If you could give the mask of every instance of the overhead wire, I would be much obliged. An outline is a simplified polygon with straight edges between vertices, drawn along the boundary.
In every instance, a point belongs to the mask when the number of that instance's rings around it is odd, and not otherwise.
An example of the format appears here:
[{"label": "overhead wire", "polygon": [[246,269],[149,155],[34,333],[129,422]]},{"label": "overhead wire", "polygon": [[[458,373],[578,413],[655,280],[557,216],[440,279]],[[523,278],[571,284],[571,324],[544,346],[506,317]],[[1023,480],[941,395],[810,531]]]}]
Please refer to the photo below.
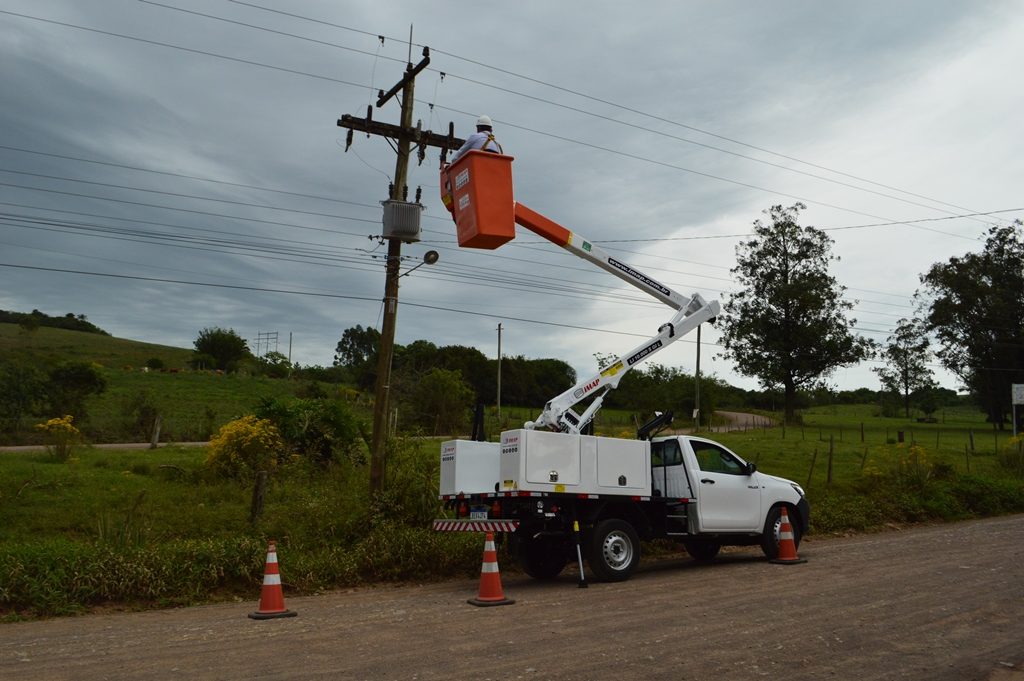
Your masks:
[{"label": "overhead wire", "polygon": [[[105,33],[111,35],[115,35],[118,37],[127,37],[131,39],[132,37],[119,34],[114,34],[109,32],[92,29],[87,28],[63,23],[65,22],[54,22],[50,20],[42,20],[45,21],[50,21],[50,23],[56,23],[60,25],[70,26],[74,28],[85,28],[85,30],[95,30],[100,33]],[[16,13],[8,12],[1,12],[8,14],[13,14],[17,16],[26,16],[27,18],[40,19],[37,17],[27,17],[27,15],[21,15]],[[907,224],[908,221],[897,221],[887,224]],[[153,43],[155,44],[159,44],[166,47],[178,47],[162,43]],[[244,219],[248,220],[248,218],[241,218],[234,216],[223,216],[228,217],[235,219]],[[38,191],[45,191],[38,188],[28,187],[26,188]],[[99,198],[102,200],[110,200],[103,197],[92,197],[95,198]],[[257,63],[253,63],[254,65],[261,66],[266,66],[266,65]],[[165,206],[154,206],[160,208],[170,208]],[[940,219],[953,219],[951,218],[933,218],[937,220]],[[208,53],[212,56],[222,56],[224,55],[219,55]],[[252,63],[245,60],[237,60],[247,63]],[[187,52],[188,51],[197,51],[186,48],[185,48]],[[148,41],[143,39],[142,42],[155,42],[153,41]],[[365,220],[367,222],[375,222],[377,221]],[[992,214],[996,213],[1001,211],[993,211]],[[354,85],[351,83],[344,83],[348,85]],[[858,226],[852,226],[848,228],[855,228]],[[16,185],[4,185],[7,186],[18,186]],[[336,231],[334,230],[322,230],[325,231]],[[306,228],[307,227],[299,226],[298,227]],[[886,294],[889,295],[897,295],[895,294]],[[149,3],[152,4],[159,4],[157,3]],[[301,74],[304,75],[311,75],[309,74]],[[198,51],[202,54],[204,52]],[[241,4],[247,4],[245,3],[238,3]],[[697,276],[703,276],[701,275],[694,275]],[[61,191],[56,193],[62,193]],[[131,203],[130,201],[125,203]],[[822,205],[828,205],[827,203]],[[876,217],[875,215],[870,217]],[[958,236],[957,234],[952,236]],[[205,198],[203,197],[197,197],[200,198]]]},{"label": "overhead wire", "polygon": [[[433,51],[459,60],[598,103],[654,120],[692,131],[814,168],[935,203],[967,211],[971,209],[838,170],[703,129],[615,102],[489,64],[434,47]],[[665,136],[665,132],[653,130],[624,121],[583,109],[566,105],[447,72],[441,73],[486,87],[496,89],[619,124]],[[678,140],[774,167],[809,176],[898,200],[906,200],[823,177],[685,138],[670,136]],[[380,35],[339,24],[238,0],[228,0],[232,3],[365,35]],[[934,207],[907,201],[912,204],[938,210]],[[415,42],[416,47],[428,47]],[[400,42],[399,38],[388,38]]]}]

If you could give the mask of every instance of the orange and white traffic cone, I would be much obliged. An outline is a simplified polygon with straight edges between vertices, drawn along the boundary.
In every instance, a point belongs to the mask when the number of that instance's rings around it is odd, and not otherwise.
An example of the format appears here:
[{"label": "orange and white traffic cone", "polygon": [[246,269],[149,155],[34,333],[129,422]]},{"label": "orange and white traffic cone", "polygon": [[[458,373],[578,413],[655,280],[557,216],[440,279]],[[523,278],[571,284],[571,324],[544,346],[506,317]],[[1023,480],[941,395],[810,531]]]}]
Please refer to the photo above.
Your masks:
[{"label": "orange and white traffic cone", "polygon": [[792,526],[789,520],[787,511],[785,505],[781,509],[781,521],[779,531],[779,544],[777,557],[768,562],[779,564],[794,564],[807,562],[806,559],[800,559],[797,554]]},{"label": "orange and white traffic cone", "polygon": [[486,537],[478,596],[466,602],[476,606],[493,606],[511,604],[516,601],[505,598],[501,583],[493,533],[487,533]]},{"label": "orange and white traffic cone", "polygon": [[276,541],[270,541],[268,551],[259,607],[257,611],[248,615],[249,618],[260,620],[296,616],[298,612],[290,611],[285,608],[276,551]]}]

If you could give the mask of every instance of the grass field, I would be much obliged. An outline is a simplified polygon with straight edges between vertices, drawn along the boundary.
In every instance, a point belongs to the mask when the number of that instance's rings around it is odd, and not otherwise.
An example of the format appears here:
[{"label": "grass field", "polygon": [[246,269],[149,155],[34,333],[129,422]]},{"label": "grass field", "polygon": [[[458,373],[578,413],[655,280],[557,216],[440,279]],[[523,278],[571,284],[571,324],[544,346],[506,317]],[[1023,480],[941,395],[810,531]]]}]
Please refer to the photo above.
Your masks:
[{"label": "grass field", "polygon": [[[91,362],[99,365],[108,385],[104,393],[89,397],[86,402],[88,419],[76,423],[92,443],[140,441],[145,437],[133,431],[132,407],[143,401],[155,407],[161,418],[161,442],[206,441],[225,422],[252,411],[261,399],[294,396],[306,387],[304,382],[253,376],[187,370],[192,350],[152,344],[75,331],[41,327],[30,334],[14,324],[0,324],[0,351],[7,360],[47,365],[70,360]],[[0,444],[31,444],[41,441],[30,431],[10,436]],[[145,371],[149,359],[159,359],[165,367],[163,371]],[[350,406],[359,413],[369,413],[367,403],[352,402]],[[329,393],[340,394],[340,387],[323,384],[322,389]]]},{"label": "grass field", "polygon": [[[428,521],[442,513],[437,501],[439,459],[438,440],[400,437],[391,441],[384,496],[370,501],[367,466],[347,458],[322,469],[304,460],[287,464],[272,475],[261,517],[250,523],[252,484],[217,478],[204,467],[206,448],[163,446],[155,450],[111,451],[80,445],[64,463],[44,451],[0,453],[0,614],[6,618],[71,613],[109,602],[144,607],[200,602],[258,592],[268,538],[278,539],[289,591],[304,593],[360,583],[477,574],[481,546],[476,535],[431,532]],[[1024,445],[984,423],[982,414],[965,407],[938,412],[936,423],[878,416],[875,404],[806,409],[803,427],[744,428],[707,434],[756,464],[760,471],[792,479],[806,487],[812,510],[811,533],[870,531],[894,524],[976,517],[1024,511]],[[261,398],[292,395],[304,387],[297,381],[193,372],[141,372],[140,367],[155,356],[171,369],[183,367],[190,351],[42,327],[30,335],[13,325],[0,325],[0,349],[14,359],[85,360],[102,364],[109,384],[107,392],[90,400],[87,432],[97,441],[123,439],[130,405],[144,395],[162,414],[164,440],[204,440],[223,422],[251,411]],[[536,417],[540,408],[502,407],[502,419],[489,407],[486,429],[489,440]],[[633,438],[636,424],[630,411],[605,410],[597,421],[597,434]],[[369,401],[335,385],[320,388],[344,397],[357,418],[369,421]]]}]

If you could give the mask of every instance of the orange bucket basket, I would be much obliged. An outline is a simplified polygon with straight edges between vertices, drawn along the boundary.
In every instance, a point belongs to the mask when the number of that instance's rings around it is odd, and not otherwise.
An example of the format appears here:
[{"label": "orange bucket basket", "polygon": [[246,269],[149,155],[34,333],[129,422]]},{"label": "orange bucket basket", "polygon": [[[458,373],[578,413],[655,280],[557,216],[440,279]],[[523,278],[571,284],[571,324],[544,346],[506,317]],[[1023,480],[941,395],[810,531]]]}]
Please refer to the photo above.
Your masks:
[{"label": "orange bucket basket", "polygon": [[441,199],[453,214],[457,229],[459,247],[494,249],[515,238],[514,206],[511,168],[513,157],[494,153],[474,150],[468,152],[455,163],[441,170]]}]

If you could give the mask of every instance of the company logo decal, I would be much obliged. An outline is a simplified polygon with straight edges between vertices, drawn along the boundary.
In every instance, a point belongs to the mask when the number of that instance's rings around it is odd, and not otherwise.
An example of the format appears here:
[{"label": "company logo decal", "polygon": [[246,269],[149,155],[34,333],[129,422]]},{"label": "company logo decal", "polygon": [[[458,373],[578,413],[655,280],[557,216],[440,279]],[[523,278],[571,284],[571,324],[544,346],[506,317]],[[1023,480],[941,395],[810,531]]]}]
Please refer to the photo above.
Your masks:
[{"label": "company logo decal", "polygon": [[600,384],[600,379],[596,379],[581,388],[574,391],[573,395],[578,399],[580,398]]},{"label": "company logo decal", "polygon": [[670,290],[666,287],[658,282],[635,270],[631,267],[612,258],[608,258],[609,264],[649,287],[656,290],[666,296],[670,295]]}]

